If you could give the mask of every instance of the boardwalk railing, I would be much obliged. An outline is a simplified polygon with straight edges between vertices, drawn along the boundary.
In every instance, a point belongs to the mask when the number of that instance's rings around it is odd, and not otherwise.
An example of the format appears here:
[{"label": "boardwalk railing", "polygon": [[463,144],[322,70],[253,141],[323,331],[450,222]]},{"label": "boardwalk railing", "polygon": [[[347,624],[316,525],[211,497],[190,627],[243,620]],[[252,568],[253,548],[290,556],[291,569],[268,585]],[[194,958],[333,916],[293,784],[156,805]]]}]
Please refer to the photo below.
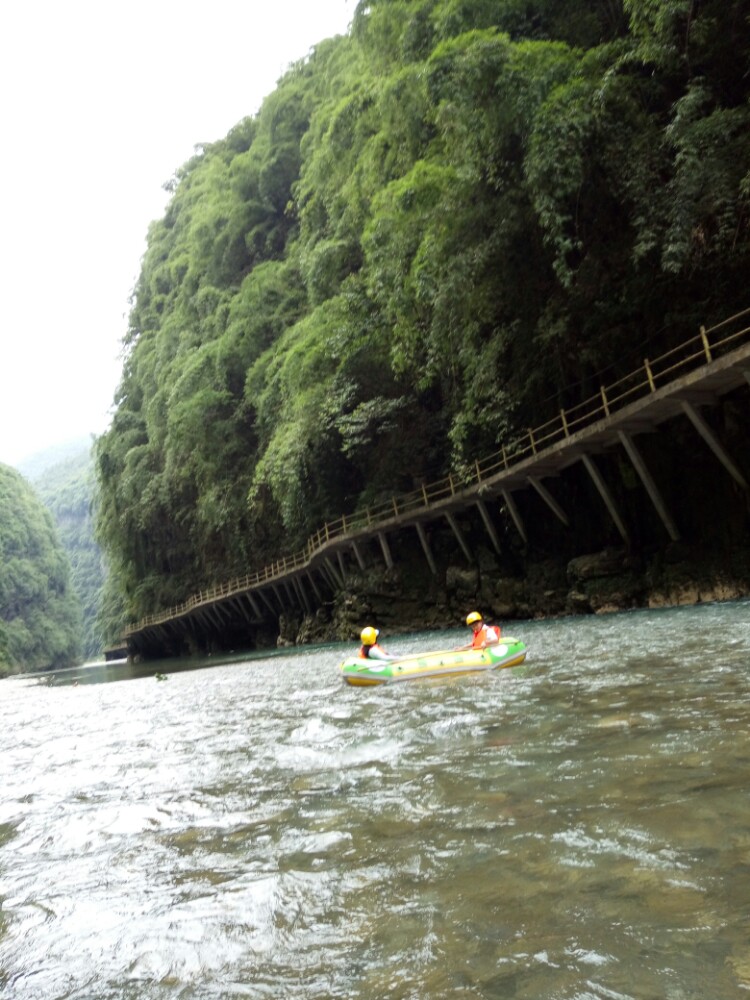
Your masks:
[{"label": "boardwalk railing", "polygon": [[484,482],[603,419],[730,352],[750,341],[750,312],[749,308],[709,328],[701,327],[699,333],[657,358],[647,359],[634,371],[607,386],[602,385],[596,394],[557,415],[464,470],[410,492],[326,523],[313,534],[302,551],[276,560],[258,571],[198,592],[179,605],[146,617],[125,629],[124,638],[148,628],[185,615],[198,608],[270,583],[309,567],[312,560],[332,542],[383,529],[395,518],[426,510]]}]

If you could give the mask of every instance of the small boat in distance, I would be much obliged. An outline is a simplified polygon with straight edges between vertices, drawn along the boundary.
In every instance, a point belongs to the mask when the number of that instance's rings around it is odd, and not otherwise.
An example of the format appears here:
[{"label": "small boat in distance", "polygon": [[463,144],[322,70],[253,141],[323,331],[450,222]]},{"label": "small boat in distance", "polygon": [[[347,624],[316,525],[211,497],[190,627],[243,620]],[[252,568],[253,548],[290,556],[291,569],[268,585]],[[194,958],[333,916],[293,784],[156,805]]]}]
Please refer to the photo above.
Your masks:
[{"label": "small boat in distance", "polygon": [[340,666],[344,682],[354,686],[370,686],[404,681],[464,674],[472,674],[490,670],[518,666],[524,662],[527,652],[525,644],[516,638],[505,637],[497,644],[482,649],[434,651],[386,661],[354,656],[346,659]]}]

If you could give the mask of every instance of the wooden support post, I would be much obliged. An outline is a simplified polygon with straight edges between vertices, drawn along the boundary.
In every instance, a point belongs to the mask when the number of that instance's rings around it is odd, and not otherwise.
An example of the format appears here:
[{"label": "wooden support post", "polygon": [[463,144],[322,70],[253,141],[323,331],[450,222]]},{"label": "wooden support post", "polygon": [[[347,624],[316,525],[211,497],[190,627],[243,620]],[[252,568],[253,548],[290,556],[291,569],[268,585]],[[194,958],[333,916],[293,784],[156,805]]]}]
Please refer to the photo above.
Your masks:
[{"label": "wooden support post", "polygon": [[501,492],[506,505],[510,513],[516,527],[524,543],[528,544],[527,536],[524,525],[516,504],[509,490],[502,490]]},{"label": "wooden support post", "polygon": [[681,400],[681,407],[697,431],[729,473],[743,489],[748,490],[748,484],[742,473],[702,416],[691,403],[685,400]]},{"label": "wooden support post", "polygon": [[448,522],[468,562],[472,564],[473,560],[472,555],[466,543],[462,533],[452,513],[446,511],[445,515]]},{"label": "wooden support post", "polygon": [[658,488],[643,460],[630,435],[624,431],[620,430],[618,436],[644,485],[672,541],[679,541],[680,535],[676,525],[669,512]]},{"label": "wooden support post", "polygon": [[343,552],[339,549],[337,553],[337,559],[342,579],[342,580],[346,581],[346,569],[345,565]]},{"label": "wooden support post", "polygon": [[483,500],[477,499],[476,504],[493,546],[497,554],[501,554],[501,549],[497,533],[486,506]]},{"label": "wooden support post", "polygon": [[585,454],[581,456],[583,463],[603,500],[611,517],[624,541],[629,544],[630,539],[627,530],[610,491],[599,470],[591,457]]},{"label": "wooden support post", "polygon": [[379,532],[378,537],[386,565],[387,569],[393,569],[394,564],[387,538],[384,532]]},{"label": "wooden support post", "polygon": [[437,569],[425,530],[423,526],[420,522],[416,522],[415,526],[426,558],[431,572],[434,577],[438,575]]},{"label": "wooden support post", "polygon": [[562,523],[569,528],[569,519],[563,510],[537,477],[528,476],[528,481]]},{"label": "wooden support post", "polygon": [[357,541],[353,541],[352,546],[358,565],[361,571],[366,572],[366,564],[362,554],[361,549]]}]

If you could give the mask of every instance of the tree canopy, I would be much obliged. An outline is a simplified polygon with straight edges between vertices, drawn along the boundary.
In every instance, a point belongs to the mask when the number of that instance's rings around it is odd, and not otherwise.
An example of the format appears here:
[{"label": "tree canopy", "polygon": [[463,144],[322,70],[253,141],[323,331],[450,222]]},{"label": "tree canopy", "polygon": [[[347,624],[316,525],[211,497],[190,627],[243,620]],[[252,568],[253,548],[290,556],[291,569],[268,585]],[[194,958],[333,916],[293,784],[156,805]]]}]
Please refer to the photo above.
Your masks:
[{"label": "tree canopy", "polygon": [[51,516],[26,480],[17,471],[0,464],[0,667],[4,672],[66,667],[80,661],[81,607],[70,584],[70,567]]},{"label": "tree canopy", "polygon": [[111,427],[96,445],[100,498],[98,528],[126,614],[136,617],[182,599],[200,586],[244,572],[298,546],[322,521],[444,474],[496,449],[505,436],[568,403],[605,367],[629,371],[638,360],[708,319],[747,304],[750,190],[749,23],[745,3],[734,0],[362,0],[348,35],[322,42],[284,76],[259,110],[176,171],[165,216],[152,225],[130,315],[124,366]]}]

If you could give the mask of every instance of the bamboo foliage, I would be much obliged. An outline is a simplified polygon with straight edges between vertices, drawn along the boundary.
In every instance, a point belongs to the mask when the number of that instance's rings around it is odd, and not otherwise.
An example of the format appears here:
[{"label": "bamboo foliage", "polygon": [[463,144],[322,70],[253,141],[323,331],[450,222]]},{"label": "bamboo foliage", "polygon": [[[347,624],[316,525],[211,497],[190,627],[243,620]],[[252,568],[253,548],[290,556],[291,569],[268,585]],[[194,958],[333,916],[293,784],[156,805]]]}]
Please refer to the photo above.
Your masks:
[{"label": "bamboo foliage", "polygon": [[573,434],[578,409],[594,396],[605,406],[599,387],[612,386],[648,359],[651,367],[691,329],[743,307],[750,261],[748,64],[750,29],[740,0],[656,3],[651,0],[371,0],[358,5],[349,35],[321,42],[305,60],[291,67],[259,110],[176,171],[165,216],[152,225],[133,303],[112,427],[98,442],[98,533],[129,618],[176,605],[197,589],[302,548],[319,524],[370,509],[427,483],[462,474],[533,428],[537,448],[540,414],[565,412]]}]

